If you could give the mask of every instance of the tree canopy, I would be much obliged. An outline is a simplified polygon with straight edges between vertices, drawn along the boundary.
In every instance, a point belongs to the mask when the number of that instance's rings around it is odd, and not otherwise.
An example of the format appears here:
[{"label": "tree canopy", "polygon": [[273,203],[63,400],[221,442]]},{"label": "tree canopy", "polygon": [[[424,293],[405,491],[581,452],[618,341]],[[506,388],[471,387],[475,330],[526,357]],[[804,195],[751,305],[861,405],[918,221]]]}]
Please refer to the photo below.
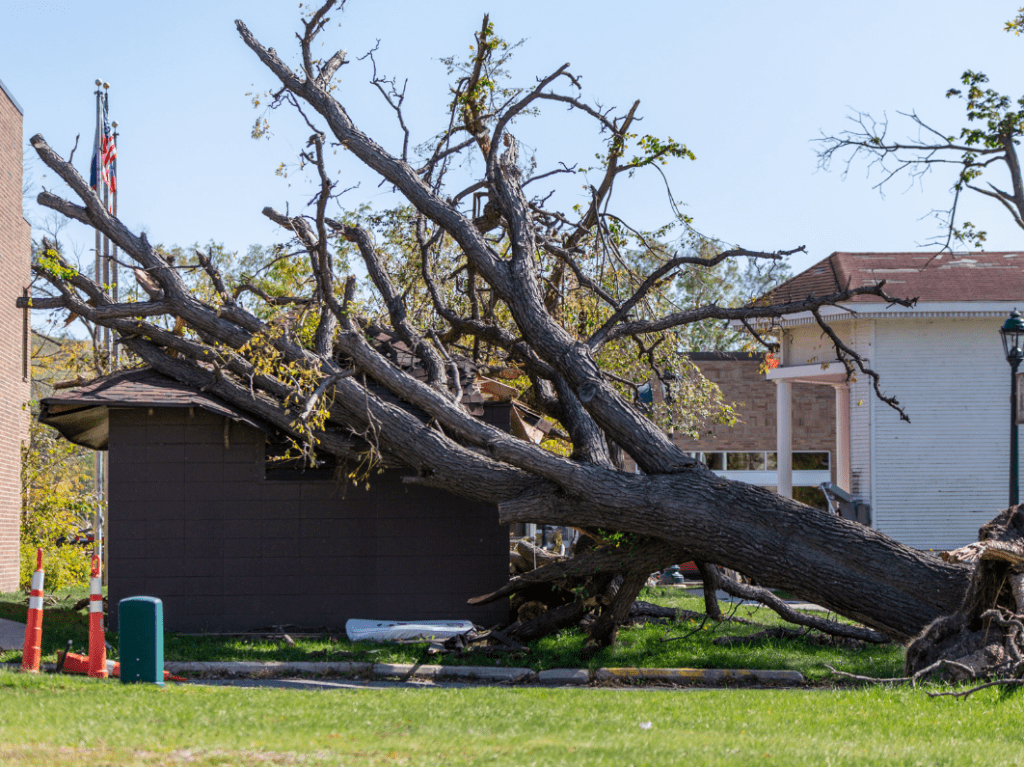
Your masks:
[{"label": "tree canopy", "polygon": [[[958,246],[982,248],[986,240],[986,231],[958,214],[963,193],[978,195],[998,202],[1019,228],[1024,229],[1024,184],[1018,147],[1024,132],[1024,94],[1016,99],[987,86],[989,79],[985,73],[967,70],[962,74],[960,86],[947,89],[946,98],[964,101],[967,123],[958,129],[948,130],[925,121],[916,111],[896,113],[907,122],[914,135],[892,140],[888,118],[876,119],[866,112],[856,111],[849,118],[854,127],[833,135],[823,135],[819,140],[819,166],[826,170],[838,160],[846,173],[853,163],[863,160],[881,176],[874,188],[883,191],[901,176],[917,182],[930,172],[947,170],[952,177],[950,188],[952,200],[948,209],[933,212],[941,226],[941,233],[932,244],[948,249]],[[1005,26],[1006,31],[1019,35],[1024,27],[1023,7]]]},{"label": "tree canopy", "polygon": [[[28,588],[35,565],[37,547],[47,551],[47,581],[53,589],[85,585],[90,569],[86,548],[77,542],[86,538],[95,510],[95,488],[91,452],[62,438],[56,430],[40,423],[33,417],[30,423],[28,442],[22,447],[21,464],[20,586]],[[34,417],[38,412],[38,400],[52,392],[54,388],[86,380],[81,374],[90,372],[87,361],[92,359],[91,343],[70,338],[52,338],[37,334],[32,343],[32,401],[29,405]]]},{"label": "tree canopy", "polygon": [[[664,427],[717,404],[680,353],[700,343],[699,323],[734,323],[766,349],[773,348],[772,328],[781,316],[809,310],[828,333],[818,309],[864,294],[911,306],[887,293],[883,283],[780,303],[760,300],[761,282],[727,296],[713,283],[737,259],[770,266],[803,249],[768,252],[726,245],[700,233],[676,205],[674,219],[653,230],[634,225],[615,211],[633,176],[694,158],[685,143],[641,132],[638,101],[622,111],[582,99],[578,77],[568,63],[521,86],[508,81],[505,68],[511,51],[485,15],[465,60],[450,59],[451,95],[440,130],[425,138],[412,135],[403,118],[404,89],[380,75],[370,55],[371,83],[395,118],[402,140],[393,152],[362,131],[344,105],[352,61],[335,43],[332,18],[345,4],[328,0],[302,13],[296,62],[290,64],[238,20],[237,33],[275,82],[258,101],[272,109],[289,108],[302,115],[309,132],[299,159],[316,180],[316,194],[295,212],[263,209],[290,240],[271,254],[272,270],[231,272],[213,253],[198,248],[183,261],[111,215],[73,166],[36,134],[30,144],[78,198],[77,202],[43,191],[39,203],[102,231],[123,250],[142,289],[139,300],[120,301],[53,250],[34,266],[53,294],[23,302],[38,309],[63,309],[116,332],[132,358],[184,383],[195,385],[268,423],[313,454],[326,452],[352,464],[404,467],[409,484],[427,485],[497,505],[501,523],[535,522],[578,527],[589,544],[573,559],[573,577],[581,579],[579,604],[540,621],[549,629],[596,606],[600,614],[588,629],[596,642],[609,643],[651,570],[695,557],[713,583],[720,565],[821,604],[867,625],[860,637],[908,640],[962,603],[972,569],[904,546],[874,531],[751,485],[724,480],[674,444]],[[474,418],[462,405],[464,367],[510,380],[572,447],[561,452],[518,438]],[[515,136],[524,120],[541,120],[552,106],[578,118],[577,140],[593,144],[597,163],[586,169],[558,162],[545,167]],[[341,208],[333,162],[361,162],[404,199],[401,207],[380,214]],[[654,377],[674,391],[669,413],[651,413],[636,396],[638,386]],[[486,599],[567,575],[557,563],[522,576]],[[851,372],[879,378],[853,350],[839,349]],[[382,328],[410,352],[404,364],[379,340]],[[585,202],[562,206],[566,187],[577,189],[584,178]],[[349,260],[365,269],[368,290],[360,294]],[[266,130],[268,116],[261,114],[253,135]],[[627,457],[639,471],[623,471]]]}]

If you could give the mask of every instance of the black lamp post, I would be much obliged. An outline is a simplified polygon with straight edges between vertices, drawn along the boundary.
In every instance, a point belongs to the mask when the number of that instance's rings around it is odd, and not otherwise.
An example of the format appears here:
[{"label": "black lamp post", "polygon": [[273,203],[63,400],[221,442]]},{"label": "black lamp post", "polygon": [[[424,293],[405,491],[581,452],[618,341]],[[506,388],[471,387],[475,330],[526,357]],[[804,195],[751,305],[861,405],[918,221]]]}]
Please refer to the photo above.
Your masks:
[{"label": "black lamp post", "polygon": [[1024,358],[1024,319],[1015,308],[1000,330],[1005,353],[1011,368],[1011,425],[1009,505],[1013,506],[1019,503],[1018,482],[1018,440],[1017,417],[1017,370]]}]

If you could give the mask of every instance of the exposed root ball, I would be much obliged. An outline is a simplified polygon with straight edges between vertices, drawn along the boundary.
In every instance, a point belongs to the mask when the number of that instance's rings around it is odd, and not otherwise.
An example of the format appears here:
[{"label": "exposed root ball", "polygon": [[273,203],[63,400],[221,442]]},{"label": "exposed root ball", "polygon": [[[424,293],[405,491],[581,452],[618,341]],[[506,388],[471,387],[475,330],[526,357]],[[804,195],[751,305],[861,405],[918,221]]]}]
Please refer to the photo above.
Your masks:
[{"label": "exposed root ball", "polygon": [[978,542],[944,555],[945,559],[976,564],[970,586],[960,609],[951,615],[938,619],[910,644],[907,651],[906,672],[910,675],[943,660],[944,675],[952,681],[963,681],[982,678],[1019,678],[1024,672],[1024,522],[1024,504],[1009,508],[980,529]]}]

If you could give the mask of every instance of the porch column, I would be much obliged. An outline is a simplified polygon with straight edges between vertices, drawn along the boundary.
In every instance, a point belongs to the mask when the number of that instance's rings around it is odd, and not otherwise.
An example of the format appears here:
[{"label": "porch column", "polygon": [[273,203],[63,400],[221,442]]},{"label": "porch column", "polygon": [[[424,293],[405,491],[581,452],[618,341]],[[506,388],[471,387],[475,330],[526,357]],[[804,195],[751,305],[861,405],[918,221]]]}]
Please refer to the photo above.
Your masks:
[{"label": "porch column", "polygon": [[852,492],[850,432],[850,393],[848,384],[843,383],[834,385],[835,391],[836,437],[836,484],[846,492]]},{"label": "porch column", "polygon": [[786,379],[778,379],[776,383],[777,387],[776,395],[777,411],[777,493],[785,497],[792,498],[792,383]]}]

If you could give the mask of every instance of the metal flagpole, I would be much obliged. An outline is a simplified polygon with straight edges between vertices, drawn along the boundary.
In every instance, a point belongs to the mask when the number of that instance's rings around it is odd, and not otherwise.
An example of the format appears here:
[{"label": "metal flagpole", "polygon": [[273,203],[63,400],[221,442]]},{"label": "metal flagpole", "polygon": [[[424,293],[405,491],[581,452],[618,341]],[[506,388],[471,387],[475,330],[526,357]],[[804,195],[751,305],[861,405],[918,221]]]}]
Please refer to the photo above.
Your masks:
[{"label": "metal flagpole", "polygon": [[[112,259],[110,265],[111,276],[112,298],[115,303],[119,303],[119,273],[117,257],[118,253],[117,245],[113,242],[112,249]],[[112,215],[117,216],[118,208],[117,159],[116,152],[112,160],[111,177],[115,179],[114,188],[112,192]],[[119,344],[115,333],[112,352],[112,370],[117,371],[119,367]],[[116,147],[118,135],[117,129],[118,124],[115,120],[112,124],[113,131],[112,138]]]},{"label": "metal flagpole", "polygon": [[[102,81],[98,79],[94,82],[97,87],[95,92],[96,98],[96,135],[93,153],[91,175],[97,195],[102,199],[100,170],[96,165],[98,158],[102,133],[102,98],[103,94],[101,89]],[[98,228],[95,233],[95,267],[94,276],[98,283],[102,280],[102,270],[101,262],[102,256],[102,236]],[[94,339],[94,349],[97,344]]]},{"label": "metal flagpole", "polygon": [[[93,456],[96,507],[93,526],[95,552],[103,562],[103,526],[104,516],[102,512],[104,475],[103,453],[95,450]],[[101,89],[102,81],[98,79],[95,82],[96,88],[96,135],[92,161],[93,165],[91,174],[95,183],[94,190],[102,200],[101,167],[102,163],[101,150],[103,93]],[[95,244],[95,267],[94,276],[98,283],[102,280],[102,237],[100,231],[96,229]],[[94,338],[94,348],[98,362],[100,357],[101,339]]]},{"label": "metal flagpole", "polygon": [[[105,233],[103,239],[103,251],[101,285],[105,292],[109,290],[110,264],[110,239]],[[104,326],[102,330],[103,356],[104,360],[104,372],[108,374],[113,371],[110,363],[111,357],[111,341],[110,330]],[[103,82],[103,107],[105,115],[104,124],[109,119],[109,83]],[[106,210],[111,211],[109,179],[103,186],[103,203]],[[104,156],[101,160],[101,164],[105,164],[106,149],[104,144]]]},{"label": "metal flagpole", "polygon": [[[108,501],[109,451],[102,451],[101,462],[101,501],[99,505],[100,517],[98,527],[99,532],[97,550],[105,581],[107,573],[106,562],[103,551],[107,532],[107,518],[106,514]],[[109,82],[103,82],[103,126],[104,132],[103,153],[101,157],[101,169],[106,166],[108,148],[107,143],[114,140],[113,136],[107,136],[107,123],[109,119]],[[111,291],[111,250],[112,243],[108,235],[103,236],[102,285],[105,292]],[[113,356],[113,342],[112,333],[109,328],[104,327],[102,332],[105,374],[115,373],[116,367]],[[108,212],[116,213],[116,192],[111,189],[111,169],[100,175],[106,179],[103,183],[103,203]],[[116,189],[116,179],[114,183]]]}]

